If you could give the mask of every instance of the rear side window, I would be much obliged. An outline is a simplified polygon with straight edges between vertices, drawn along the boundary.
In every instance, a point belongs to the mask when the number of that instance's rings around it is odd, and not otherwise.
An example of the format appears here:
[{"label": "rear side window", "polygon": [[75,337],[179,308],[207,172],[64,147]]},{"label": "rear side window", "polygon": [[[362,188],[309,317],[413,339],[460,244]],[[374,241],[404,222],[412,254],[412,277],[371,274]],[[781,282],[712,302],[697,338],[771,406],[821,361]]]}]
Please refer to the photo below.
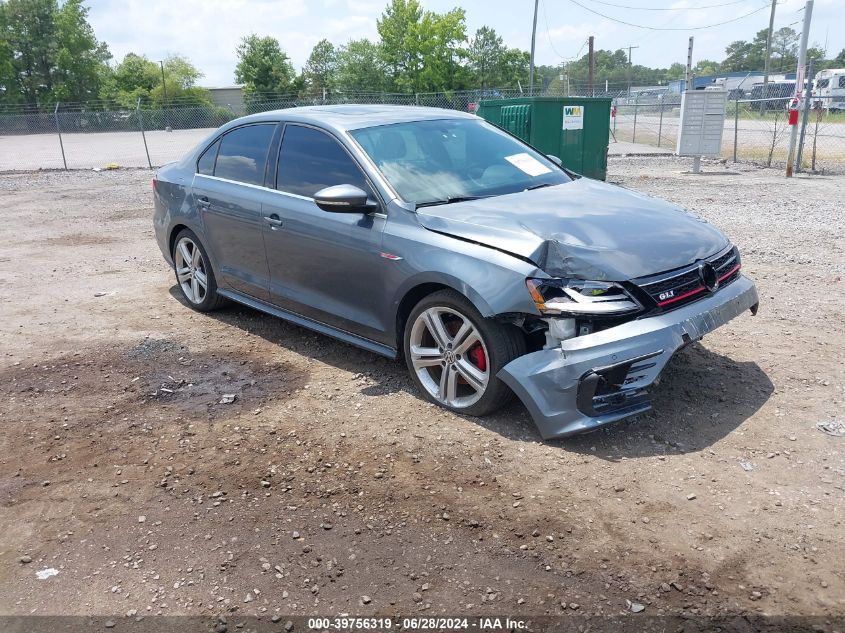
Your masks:
[{"label": "rear side window", "polygon": [[280,150],[277,177],[277,189],[286,192],[311,197],[325,187],[342,184],[351,184],[372,195],[372,191],[359,167],[334,138],[316,129],[290,124],[286,126]]},{"label": "rear side window", "polygon": [[840,76],[838,79],[838,87],[841,88],[845,88],[845,76]]},{"label": "rear side window", "polygon": [[215,176],[248,184],[263,185],[267,157],[275,126],[271,124],[253,125],[235,129],[224,136],[221,141],[214,171]]},{"label": "rear side window", "polygon": [[214,175],[215,159],[216,161],[220,141],[218,140],[205,151],[197,162],[197,172],[206,175]]}]

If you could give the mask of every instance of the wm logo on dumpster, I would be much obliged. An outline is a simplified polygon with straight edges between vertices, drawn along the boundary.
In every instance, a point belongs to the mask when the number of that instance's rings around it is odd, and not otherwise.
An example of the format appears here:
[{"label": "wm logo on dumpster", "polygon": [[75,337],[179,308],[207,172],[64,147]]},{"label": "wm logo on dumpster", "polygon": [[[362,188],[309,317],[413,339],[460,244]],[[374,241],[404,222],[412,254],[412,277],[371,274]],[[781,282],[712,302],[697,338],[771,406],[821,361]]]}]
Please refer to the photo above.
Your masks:
[{"label": "wm logo on dumpster", "polygon": [[564,116],[573,117],[582,117],[582,106],[564,106]]}]

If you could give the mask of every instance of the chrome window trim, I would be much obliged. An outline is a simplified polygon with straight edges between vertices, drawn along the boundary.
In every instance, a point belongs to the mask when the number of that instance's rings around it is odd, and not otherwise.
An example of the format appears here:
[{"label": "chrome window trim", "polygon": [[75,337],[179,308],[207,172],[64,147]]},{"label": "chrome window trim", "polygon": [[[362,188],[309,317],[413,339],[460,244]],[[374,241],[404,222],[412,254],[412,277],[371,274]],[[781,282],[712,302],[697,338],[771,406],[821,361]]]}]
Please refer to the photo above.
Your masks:
[{"label": "chrome window trim", "polygon": [[[195,178],[199,177],[206,178],[218,181],[252,188],[287,197],[312,202],[316,207],[316,203],[313,198],[279,190],[260,185],[256,185],[210,175],[196,173]],[[361,215],[366,215],[385,219],[388,217],[386,213],[379,211],[375,211]]]},{"label": "chrome window trim", "polygon": [[[215,144],[219,142],[221,146],[223,137],[236,130],[251,126],[264,125],[270,125],[277,126],[281,123],[278,121],[257,121],[235,126],[230,128],[218,135],[200,151],[194,163],[194,167],[195,175],[204,175],[199,173],[199,161],[206,152]],[[250,184],[239,181],[233,181],[221,178],[221,180],[226,180],[230,182],[237,182],[240,184]],[[215,163],[214,167],[216,171],[217,156],[215,156]],[[265,160],[265,170],[266,168],[266,158]],[[218,147],[218,156],[220,147]]]}]

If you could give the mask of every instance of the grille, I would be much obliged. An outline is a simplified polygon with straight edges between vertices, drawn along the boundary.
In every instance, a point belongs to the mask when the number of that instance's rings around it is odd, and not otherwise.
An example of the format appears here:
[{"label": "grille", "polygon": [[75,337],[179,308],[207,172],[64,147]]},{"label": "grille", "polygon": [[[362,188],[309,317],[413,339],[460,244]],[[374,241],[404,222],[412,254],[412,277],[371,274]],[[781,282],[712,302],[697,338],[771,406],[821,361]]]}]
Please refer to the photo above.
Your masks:
[{"label": "grille", "polygon": [[[633,283],[643,290],[665,311],[671,310],[693,302],[712,294],[705,286],[699,272],[699,264],[696,263],[682,269],[635,280]],[[740,274],[740,260],[738,251],[734,246],[706,260],[714,267],[719,283],[718,289],[733,282]]]}]

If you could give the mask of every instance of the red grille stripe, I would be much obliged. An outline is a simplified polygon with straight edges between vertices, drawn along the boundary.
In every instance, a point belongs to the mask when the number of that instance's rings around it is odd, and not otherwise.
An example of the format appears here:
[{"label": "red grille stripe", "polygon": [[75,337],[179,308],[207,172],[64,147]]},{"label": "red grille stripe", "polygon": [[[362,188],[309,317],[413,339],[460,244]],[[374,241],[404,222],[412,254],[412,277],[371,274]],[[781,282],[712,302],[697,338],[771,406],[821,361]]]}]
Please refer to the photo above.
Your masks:
[{"label": "red grille stripe", "polygon": [[707,289],[703,286],[678,296],[658,303],[660,307],[682,300],[705,290]]},{"label": "red grille stripe", "polygon": [[730,271],[720,277],[719,278],[719,282],[720,282],[726,278],[733,274],[738,270],[740,269],[741,265],[742,264],[737,264],[737,265],[733,267]]}]

